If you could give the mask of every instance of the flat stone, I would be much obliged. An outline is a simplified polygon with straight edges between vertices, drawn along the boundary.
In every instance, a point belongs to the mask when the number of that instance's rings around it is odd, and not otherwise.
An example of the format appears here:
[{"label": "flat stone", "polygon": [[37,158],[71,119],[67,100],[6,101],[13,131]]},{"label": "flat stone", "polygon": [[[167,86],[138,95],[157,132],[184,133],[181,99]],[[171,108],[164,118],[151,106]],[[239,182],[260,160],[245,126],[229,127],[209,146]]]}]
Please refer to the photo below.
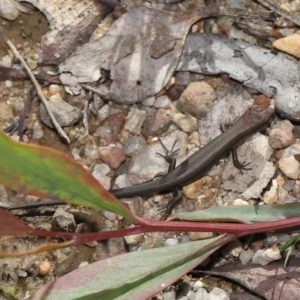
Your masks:
[{"label": "flat stone", "polygon": [[[54,95],[49,98],[48,105],[56,119],[56,120],[60,126],[65,127],[71,126],[78,122],[82,115],[82,114],[81,110],[77,108],[70,105],[62,99],[59,97],[55,95]],[[47,113],[43,104],[41,102],[40,107],[40,115],[42,122],[51,128],[53,128],[53,126]]]},{"label": "flat stone", "polygon": [[292,35],[282,38],[278,39],[273,43],[273,47],[274,47],[277,49],[292,55],[298,58],[300,58],[300,35],[298,34],[292,34]]}]

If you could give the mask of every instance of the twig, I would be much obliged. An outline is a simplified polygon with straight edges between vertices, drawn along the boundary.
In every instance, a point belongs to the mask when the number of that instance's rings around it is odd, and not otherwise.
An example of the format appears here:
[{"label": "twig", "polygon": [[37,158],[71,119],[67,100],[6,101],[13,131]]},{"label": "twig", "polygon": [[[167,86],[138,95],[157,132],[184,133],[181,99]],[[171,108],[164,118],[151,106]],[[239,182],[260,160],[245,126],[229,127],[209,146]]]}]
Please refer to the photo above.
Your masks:
[{"label": "twig", "polygon": [[57,122],[49,106],[37,81],[34,76],[29,67],[23,58],[19,53],[15,47],[11,42],[10,40],[5,38],[7,44],[14,54],[20,61],[27,72],[32,82],[35,87],[38,96],[42,102],[46,110],[53,125],[59,134],[69,143],[70,143],[68,136],[65,133]]},{"label": "twig", "polygon": [[300,26],[300,18],[294,14],[291,13],[286,10],[282,9],[277,5],[268,0],[257,0],[260,4],[269,9],[275,12],[285,18]]}]

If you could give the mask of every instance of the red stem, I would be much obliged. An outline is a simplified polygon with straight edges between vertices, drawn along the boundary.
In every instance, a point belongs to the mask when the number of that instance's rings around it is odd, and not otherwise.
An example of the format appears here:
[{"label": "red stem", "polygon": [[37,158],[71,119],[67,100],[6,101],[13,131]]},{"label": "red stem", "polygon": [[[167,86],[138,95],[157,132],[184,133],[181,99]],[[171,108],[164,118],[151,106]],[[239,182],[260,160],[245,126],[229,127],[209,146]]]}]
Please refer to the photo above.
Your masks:
[{"label": "red stem", "polygon": [[75,245],[76,245],[95,240],[104,240],[112,238],[123,237],[128,235],[158,231],[178,231],[187,232],[191,231],[198,232],[225,232],[230,234],[234,234],[237,238],[245,235],[288,228],[298,226],[300,223],[300,217],[296,217],[292,218],[274,221],[251,224],[216,223],[172,221],[168,222],[164,221],[148,220],[137,217],[139,224],[132,228],[96,233],[85,233],[81,234],[60,232],[47,231],[35,229],[30,230],[29,234],[41,236],[47,236],[51,237],[72,239],[76,240]]}]

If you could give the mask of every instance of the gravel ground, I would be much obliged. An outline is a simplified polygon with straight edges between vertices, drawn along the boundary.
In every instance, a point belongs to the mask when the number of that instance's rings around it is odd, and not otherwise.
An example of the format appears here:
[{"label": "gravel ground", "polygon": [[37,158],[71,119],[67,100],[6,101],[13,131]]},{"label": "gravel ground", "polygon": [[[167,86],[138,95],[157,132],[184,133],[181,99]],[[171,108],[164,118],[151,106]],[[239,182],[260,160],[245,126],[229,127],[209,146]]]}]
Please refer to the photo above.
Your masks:
[{"label": "gravel ground", "polygon": [[[136,105],[125,105],[112,102],[98,101],[95,96],[88,122],[88,136],[81,115],[75,123],[63,128],[71,140],[70,146],[62,143],[56,132],[44,123],[38,98],[33,101],[24,138],[32,143],[48,146],[68,154],[81,163],[107,188],[126,185],[129,177],[134,184],[139,183],[135,170],[143,166],[150,172],[143,175],[143,181],[166,171],[168,165],[155,154],[160,146],[157,136],[161,137],[168,147],[177,139],[179,148],[178,163],[182,162],[186,157],[186,148],[190,155],[204,143],[198,130],[199,122],[193,113],[182,113],[181,105],[185,109],[196,100],[196,95],[200,94],[205,105],[197,113],[206,113],[217,102],[224,101],[227,95],[238,100],[231,106],[239,106],[240,101],[247,105],[259,102],[255,93],[224,75],[210,76],[188,72],[177,72],[172,78],[165,89],[154,97]],[[127,252],[171,245],[210,237],[214,234],[158,232],[100,242],[18,258],[0,259],[0,299],[23,299],[45,284],[81,266],[112,256]],[[197,195],[190,199],[190,191],[185,190],[182,204],[176,208],[176,212],[199,210],[214,207],[245,204],[249,205],[270,203],[284,203],[290,200],[295,200],[300,192],[298,177],[289,174],[284,168],[276,171],[272,184],[277,186],[275,201],[272,193],[261,197],[247,199],[242,197],[240,192],[227,190],[223,186],[222,173],[228,161],[223,159],[202,179],[189,188],[197,188]],[[34,215],[21,218],[31,225],[39,228],[75,231],[79,232],[121,228],[125,224],[124,220],[115,214],[68,205],[57,208],[47,207],[32,211]],[[35,73],[46,72],[53,75],[58,71],[56,66],[42,66],[38,64],[41,38],[48,30],[48,24],[42,14],[34,14],[34,18],[30,15],[22,13],[14,22],[1,19],[0,26],[16,46]],[[155,297],[157,299],[206,299],[199,296],[204,284],[209,285],[208,292],[219,287],[225,300],[232,291],[242,291],[242,287],[237,287],[228,281],[191,273]],[[0,125],[3,130],[17,120],[22,110],[31,84],[30,80],[18,81],[0,81],[0,91],[2,98],[0,105]],[[209,265],[217,265],[240,259],[244,264],[251,259],[258,250],[265,250],[275,245],[275,250],[290,236],[266,235],[256,235],[250,246],[251,251],[247,251],[242,248],[243,240],[229,245],[211,257]],[[165,207],[173,195],[161,194],[148,198],[137,198],[126,201],[136,215],[151,219],[159,219],[164,212],[158,209]],[[80,96],[71,96],[61,86],[51,85],[42,89],[46,96],[65,100],[68,104],[77,109],[70,113],[76,120],[76,114],[84,110],[85,104],[90,95],[85,90]],[[29,237],[25,238],[1,237],[0,242],[2,250],[22,252],[45,243],[45,238]],[[14,205],[39,201],[36,197],[20,195],[1,186],[0,205]],[[298,141],[299,126],[290,127],[290,123],[283,125],[284,136],[293,135],[283,148],[274,151],[272,160],[276,166],[283,155],[283,149]],[[0,39],[0,65],[20,68],[20,64]],[[184,90],[186,94],[187,103],[178,98]],[[225,30],[214,25],[213,29],[227,34],[229,30]],[[203,27],[203,23],[197,23],[193,29]],[[263,44],[262,39],[257,39],[255,44]],[[26,211],[17,211],[20,215]],[[265,132],[270,133],[270,126]],[[271,183],[266,189],[270,191]],[[195,84],[192,88],[189,83]],[[14,133],[13,138],[18,138]]]}]

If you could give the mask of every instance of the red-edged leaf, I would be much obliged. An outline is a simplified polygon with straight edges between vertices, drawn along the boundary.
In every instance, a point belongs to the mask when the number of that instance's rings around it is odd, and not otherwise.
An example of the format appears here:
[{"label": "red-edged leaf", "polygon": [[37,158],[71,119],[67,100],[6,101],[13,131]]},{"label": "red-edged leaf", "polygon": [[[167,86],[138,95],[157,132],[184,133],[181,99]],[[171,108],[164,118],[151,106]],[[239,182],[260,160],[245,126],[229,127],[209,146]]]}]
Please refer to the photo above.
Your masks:
[{"label": "red-edged leaf", "polygon": [[75,242],[73,241],[66,241],[68,242],[58,243],[47,243],[40,246],[31,250],[27,250],[29,251],[14,253],[16,252],[4,252],[0,251],[0,258],[9,257],[19,257],[27,255],[37,254],[40,253],[58,249],[71,246]]},{"label": "red-edged leaf", "polygon": [[68,156],[58,151],[45,147],[34,145],[30,145],[14,141],[8,137],[1,131],[0,136],[0,182],[6,186],[20,193],[29,194],[44,198],[50,198],[76,204],[115,212],[125,217],[133,222],[136,222],[136,218],[124,204],[119,201],[104,188],[84,167]]},{"label": "red-edged leaf", "polygon": [[210,222],[224,222],[247,223],[253,223],[273,221],[296,217],[300,216],[300,203],[288,203],[290,204],[279,205],[275,205],[253,206],[252,205],[220,207],[203,210],[199,211],[187,212],[181,212],[173,215],[183,220],[195,221]]},{"label": "red-edged leaf", "polygon": [[0,208],[0,236],[21,236],[28,235],[29,233],[32,229],[25,223],[14,216],[13,214],[2,208]]},{"label": "red-edged leaf", "polygon": [[196,266],[220,247],[235,237],[228,235],[224,235],[212,239],[181,244],[179,245],[129,253],[106,259],[89,265],[76,270],[48,284],[31,296],[31,300],[43,299],[47,300],[62,299],[66,300],[85,299],[94,300],[103,299],[110,300],[115,299],[122,300],[147,299],[174,282],[183,275]]}]

